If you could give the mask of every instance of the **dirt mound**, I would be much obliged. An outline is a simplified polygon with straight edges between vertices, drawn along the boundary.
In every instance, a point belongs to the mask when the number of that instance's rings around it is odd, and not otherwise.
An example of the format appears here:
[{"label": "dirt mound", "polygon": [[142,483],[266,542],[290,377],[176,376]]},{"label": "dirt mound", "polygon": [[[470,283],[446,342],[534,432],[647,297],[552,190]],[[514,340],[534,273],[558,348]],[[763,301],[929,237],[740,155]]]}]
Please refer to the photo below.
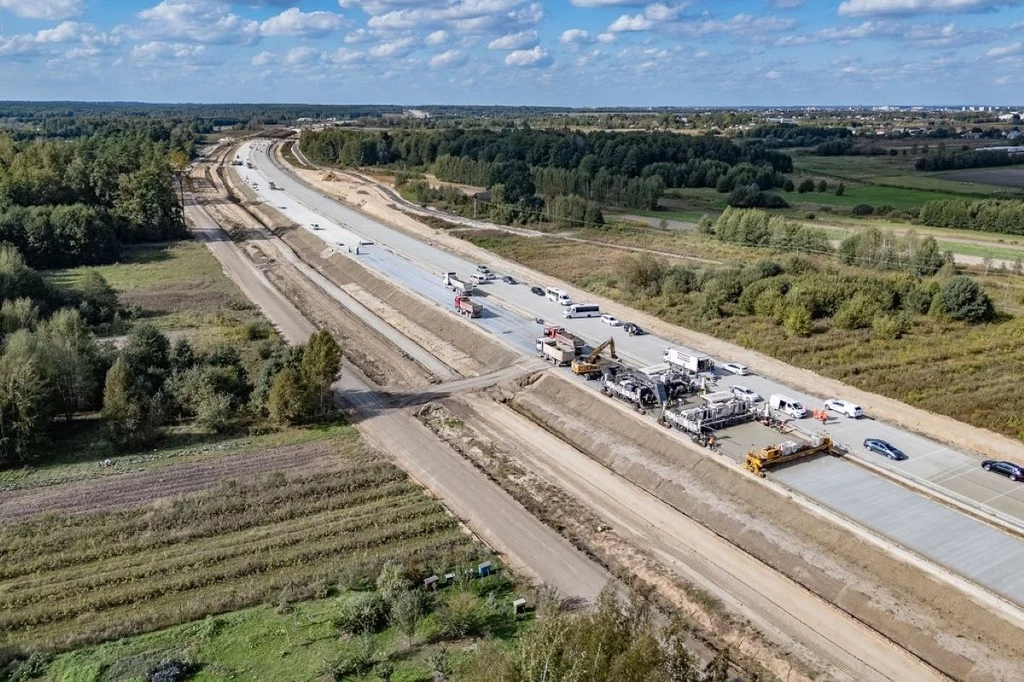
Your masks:
[{"label": "dirt mound", "polygon": [[956,680],[1024,680],[1024,673],[1015,654],[1024,632],[967,596],[809,511],[740,472],[730,470],[651,425],[641,423],[618,406],[589,393],[554,375],[547,374],[512,398],[511,406],[626,478],[663,499],[682,512],[840,608],[873,627]]},{"label": "dirt mound", "polygon": [[118,474],[115,467],[110,469],[111,475],[102,478],[0,493],[0,525],[14,524],[41,513],[81,514],[122,509],[126,507],[149,503],[156,499],[180,495],[215,486],[222,480],[249,477],[268,472],[295,474],[328,469],[334,465],[337,449],[329,443],[310,443],[216,458],[157,467],[146,471]]}]

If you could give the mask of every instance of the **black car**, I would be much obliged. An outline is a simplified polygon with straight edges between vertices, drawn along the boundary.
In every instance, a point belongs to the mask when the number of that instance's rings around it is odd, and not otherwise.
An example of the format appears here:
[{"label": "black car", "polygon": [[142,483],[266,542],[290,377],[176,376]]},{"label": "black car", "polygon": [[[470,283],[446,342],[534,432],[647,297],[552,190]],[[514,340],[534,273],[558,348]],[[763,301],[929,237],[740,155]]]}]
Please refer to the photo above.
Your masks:
[{"label": "black car", "polygon": [[533,294],[541,296],[545,295],[544,289],[538,286],[532,286],[530,290]]},{"label": "black car", "polygon": [[643,329],[638,325],[634,323],[630,322],[626,322],[622,324],[622,328],[628,335],[633,336],[643,335],[645,333]]},{"label": "black car", "polygon": [[868,450],[882,455],[894,461],[902,461],[908,459],[907,455],[891,444],[886,441],[878,439],[866,439],[863,443],[864,447]]},{"label": "black car", "polygon": [[508,284],[513,285],[517,284],[517,282],[513,277],[506,275],[501,278],[504,283]]},{"label": "black car", "polygon": [[992,471],[1008,477],[1013,481],[1024,481],[1024,467],[1009,461],[987,460],[982,463],[982,468],[988,471]]}]

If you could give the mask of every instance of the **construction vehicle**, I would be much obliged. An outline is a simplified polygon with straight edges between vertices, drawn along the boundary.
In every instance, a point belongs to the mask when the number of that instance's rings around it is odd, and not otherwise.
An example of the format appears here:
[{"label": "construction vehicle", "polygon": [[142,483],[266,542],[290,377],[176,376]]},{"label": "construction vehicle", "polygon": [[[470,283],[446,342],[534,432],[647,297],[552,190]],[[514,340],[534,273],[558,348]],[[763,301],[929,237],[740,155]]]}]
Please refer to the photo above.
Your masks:
[{"label": "construction vehicle", "polygon": [[714,364],[711,358],[694,350],[685,347],[667,348],[663,354],[664,361],[669,363],[673,368],[686,371],[691,373],[710,372],[714,370]]},{"label": "construction vehicle", "polygon": [[732,398],[725,402],[713,402],[683,410],[673,410],[665,409],[659,419],[663,425],[677,428],[692,436],[701,436],[723,428],[751,421],[766,410],[764,405],[758,405]]},{"label": "construction vehicle", "polygon": [[575,352],[561,345],[553,339],[545,337],[537,339],[536,344],[538,352],[541,358],[546,360],[557,366],[562,367],[570,365],[575,356]]},{"label": "construction vehicle", "polygon": [[659,403],[662,395],[659,391],[658,381],[650,378],[642,373],[627,370],[618,372],[605,371],[602,390],[605,395],[616,397],[630,403],[640,412]]},{"label": "construction vehicle", "polygon": [[567,349],[571,349],[575,354],[581,354],[586,344],[583,339],[573,334],[561,326],[546,326],[543,330],[544,336],[554,340],[563,347]]},{"label": "construction vehicle", "polygon": [[484,310],[482,305],[473,301],[470,297],[463,295],[457,295],[454,300],[455,311],[462,315],[471,318],[479,318]]},{"label": "construction vehicle", "polygon": [[274,181],[268,181],[268,186],[270,190],[278,190],[282,188],[278,187]]},{"label": "construction vehicle", "polygon": [[589,380],[599,378],[602,374],[604,369],[609,363],[601,363],[601,353],[607,349],[612,360],[618,360],[616,352],[614,338],[610,338],[595,348],[585,357],[581,357],[573,360],[571,364],[571,368],[574,374],[585,376]]},{"label": "construction vehicle", "polygon": [[766,470],[774,466],[823,453],[833,453],[833,444],[830,438],[824,437],[816,437],[813,441],[807,442],[787,441],[780,444],[748,452],[746,456],[744,467],[753,474],[764,477]]},{"label": "construction vehicle", "polygon": [[467,296],[471,295],[474,290],[473,284],[467,281],[460,279],[455,272],[446,272],[442,278],[443,284],[448,288],[460,295]]}]

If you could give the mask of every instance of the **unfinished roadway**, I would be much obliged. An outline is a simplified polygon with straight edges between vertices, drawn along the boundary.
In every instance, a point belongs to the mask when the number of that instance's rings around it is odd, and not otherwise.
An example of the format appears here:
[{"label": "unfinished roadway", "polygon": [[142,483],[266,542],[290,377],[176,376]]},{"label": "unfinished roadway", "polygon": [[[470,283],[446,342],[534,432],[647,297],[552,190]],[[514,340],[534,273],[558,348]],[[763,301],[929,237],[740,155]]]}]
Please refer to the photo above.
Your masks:
[{"label": "unfinished roadway", "polygon": [[[1024,488],[982,471],[976,458],[877,419],[863,420],[834,420],[825,427],[805,419],[808,431],[826,429],[836,441],[850,445],[853,456],[874,469],[887,469],[890,478],[843,461],[817,460],[776,474],[777,481],[890,540],[1016,604],[1024,604],[1024,540],[1017,532],[1006,532],[993,523],[1001,521],[1011,528],[1024,529]],[[471,272],[475,263],[351,209],[302,184],[296,177],[278,167],[266,152],[267,143],[255,143],[242,147],[242,158],[253,161],[257,169],[239,168],[260,198],[344,256],[419,294],[428,303],[449,308],[451,293],[440,283],[442,271]],[[654,335],[630,338],[595,319],[558,320],[562,308],[530,293],[527,286],[493,282],[484,288],[485,315],[474,323],[524,353],[533,354],[537,328],[532,318],[554,319],[593,343],[611,333],[618,343],[620,355],[639,367],[658,363],[670,341]],[[911,455],[910,461],[892,465],[859,451],[859,442],[867,437],[881,437],[896,443]],[[722,376],[722,384],[743,383],[764,394],[781,392],[815,405],[819,399],[763,376],[738,377]],[[958,501],[970,506],[979,516],[963,515],[952,505]],[[531,276],[514,267],[513,274]],[[269,190],[270,181],[283,189]],[[548,284],[532,277],[530,283]],[[353,247],[361,243],[358,257]]]}]

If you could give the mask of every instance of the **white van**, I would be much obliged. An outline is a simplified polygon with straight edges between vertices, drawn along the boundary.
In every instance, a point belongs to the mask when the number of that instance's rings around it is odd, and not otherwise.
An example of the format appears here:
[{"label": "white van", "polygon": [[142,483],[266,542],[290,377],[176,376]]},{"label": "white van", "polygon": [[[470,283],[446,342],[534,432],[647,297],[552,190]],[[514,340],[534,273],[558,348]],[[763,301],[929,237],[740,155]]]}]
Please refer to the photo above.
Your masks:
[{"label": "white van", "polygon": [[770,396],[770,405],[771,409],[782,412],[794,418],[799,419],[804,418],[807,414],[806,408],[798,401],[787,396],[779,394],[774,394]]},{"label": "white van", "polygon": [[571,306],[572,302],[571,298],[565,291],[561,291],[558,296],[558,303],[563,306]]},{"label": "white van", "polygon": [[560,294],[564,293],[560,289],[553,287],[546,287],[545,294],[547,299],[554,302],[558,302]]}]

